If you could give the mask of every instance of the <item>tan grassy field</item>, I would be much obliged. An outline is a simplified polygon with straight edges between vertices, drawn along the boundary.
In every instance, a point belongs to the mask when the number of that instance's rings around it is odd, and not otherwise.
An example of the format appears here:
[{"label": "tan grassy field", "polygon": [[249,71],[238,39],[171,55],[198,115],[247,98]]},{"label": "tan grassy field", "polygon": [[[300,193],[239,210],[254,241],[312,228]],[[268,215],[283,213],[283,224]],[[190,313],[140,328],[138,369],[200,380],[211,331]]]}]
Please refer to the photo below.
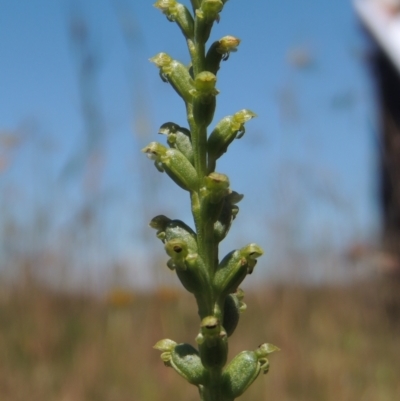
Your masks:
[{"label": "tan grassy field", "polygon": [[[117,401],[198,400],[196,388],[187,384],[172,369],[164,367],[157,352],[151,348],[157,340],[168,337],[178,342],[194,342],[198,325],[194,302],[188,295],[165,289],[151,295],[114,290],[107,298],[97,299],[88,296],[59,294],[36,286],[3,290],[0,299],[0,401]],[[400,393],[400,284],[379,282],[345,288],[321,288],[267,287],[245,298],[248,308],[230,342],[230,356],[244,349],[252,349],[266,341],[278,345],[283,350],[271,356],[271,371],[266,377],[259,377],[241,400],[314,401],[397,401]]]}]

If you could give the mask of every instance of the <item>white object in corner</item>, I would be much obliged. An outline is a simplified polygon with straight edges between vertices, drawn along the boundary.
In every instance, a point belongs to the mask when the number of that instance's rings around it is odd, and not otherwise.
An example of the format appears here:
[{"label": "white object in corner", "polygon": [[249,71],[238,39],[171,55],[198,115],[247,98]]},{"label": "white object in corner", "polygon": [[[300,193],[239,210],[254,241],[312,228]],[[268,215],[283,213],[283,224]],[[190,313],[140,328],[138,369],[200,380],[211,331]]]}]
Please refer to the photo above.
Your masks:
[{"label": "white object in corner", "polygon": [[392,61],[400,74],[400,0],[353,0],[354,6],[357,13],[364,24],[379,45]]}]

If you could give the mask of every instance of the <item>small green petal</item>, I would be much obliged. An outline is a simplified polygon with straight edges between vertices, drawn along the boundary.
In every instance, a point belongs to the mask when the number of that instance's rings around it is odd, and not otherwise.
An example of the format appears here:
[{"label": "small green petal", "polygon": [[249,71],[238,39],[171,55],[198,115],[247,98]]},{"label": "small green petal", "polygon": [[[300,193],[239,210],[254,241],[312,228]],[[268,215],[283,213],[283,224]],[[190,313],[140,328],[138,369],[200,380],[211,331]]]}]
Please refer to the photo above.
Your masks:
[{"label": "small green petal", "polygon": [[163,340],[159,340],[153,347],[153,348],[163,352],[167,352],[172,350],[176,345],[177,343],[172,340],[168,339],[161,339]]}]

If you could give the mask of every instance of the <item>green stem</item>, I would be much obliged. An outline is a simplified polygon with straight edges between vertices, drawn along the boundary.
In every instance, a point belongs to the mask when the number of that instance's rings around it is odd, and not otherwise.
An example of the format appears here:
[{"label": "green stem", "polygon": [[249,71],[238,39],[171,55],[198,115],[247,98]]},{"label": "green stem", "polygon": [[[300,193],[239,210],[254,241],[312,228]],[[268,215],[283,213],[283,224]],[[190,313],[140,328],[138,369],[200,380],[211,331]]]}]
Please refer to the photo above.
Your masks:
[{"label": "green stem", "polygon": [[[194,159],[194,164],[199,180],[199,189],[197,193],[192,195],[192,211],[197,231],[199,254],[203,259],[210,273],[213,271],[213,263],[210,259],[210,247],[208,246],[210,230],[206,226],[202,211],[204,202],[200,189],[203,185],[204,179],[207,173],[207,129],[204,125],[197,124],[193,116],[193,106],[189,102],[186,107],[187,111],[187,118],[190,128]],[[194,76],[203,71],[205,60],[205,45],[197,43],[191,49],[191,54]]]},{"label": "green stem", "polygon": [[[198,304],[198,308],[201,319],[207,316],[214,315],[219,319],[223,319],[221,308],[217,301],[212,285],[212,282],[218,262],[218,244],[214,238],[214,223],[205,212],[207,200],[202,192],[202,187],[204,187],[204,180],[208,173],[207,158],[207,126],[204,124],[198,124],[193,117],[193,105],[189,102],[186,107],[187,115],[187,119],[190,127],[192,144],[194,157],[194,165],[199,178],[199,189],[191,194],[192,211],[197,233],[197,237],[198,251],[206,266],[210,282],[210,288],[207,294],[202,294],[195,297]],[[209,380],[200,393],[202,401],[221,401],[222,397],[221,390],[221,380],[222,368],[217,368],[209,370]],[[205,70],[205,43],[195,35],[194,41],[188,41],[188,45],[192,63],[194,77]]]},{"label": "green stem", "polygon": [[213,369],[209,372],[210,374],[210,381],[209,385],[204,388],[204,390],[203,397],[204,401],[222,401],[221,386],[220,384],[222,371],[221,369]]},{"label": "green stem", "polygon": [[203,212],[205,204],[204,198],[201,193],[201,188],[203,185],[205,176],[207,175],[207,154],[206,150],[207,140],[207,131],[206,127],[196,124],[191,113],[191,106],[187,106],[188,116],[188,121],[190,126],[193,150],[194,158],[194,163],[199,179],[200,184],[198,192],[193,193],[191,197],[193,215],[197,233],[197,238],[199,253],[207,267],[211,280],[215,271],[216,253],[216,246],[213,239],[213,222],[208,221]]},{"label": "green stem", "polygon": [[192,59],[193,65],[194,77],[201,72],[205,71],[205,43],[197,42],[195,37],[195,56],[193,60]]},{"label": "green stem", "polygon": [[[194,160],[194,165],[200,180],[200,185],[202,185],[205,177],[207,173],[207,155],[206,151],[207,139],[207,131],[206,127],[197,125],[194,119],[191,110],[188,114],[188,120],[191,132]],[[189,106],[187,109],[191,109]]]}]

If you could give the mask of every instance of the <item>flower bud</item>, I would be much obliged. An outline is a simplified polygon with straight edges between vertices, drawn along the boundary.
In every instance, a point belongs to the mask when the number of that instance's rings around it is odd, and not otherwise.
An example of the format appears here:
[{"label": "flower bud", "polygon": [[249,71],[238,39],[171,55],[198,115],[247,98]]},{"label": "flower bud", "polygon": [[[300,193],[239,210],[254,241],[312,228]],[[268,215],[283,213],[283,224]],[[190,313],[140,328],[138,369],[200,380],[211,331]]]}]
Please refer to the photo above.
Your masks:
[{"label": "flower bud", "polygon": [[154,6],[164,13],[167,17],[168,18],[175,10],[176,6],[178,2],[175,0],[157,0]]},{"label": "flower bud", "polygon": [[222,390],[224,395],[229,399],[235,399],[245,392],[245,391],[254,381],[258,376],[261,369],[255,352],[251,351],[242,351],[227,365],[222,375]]},{"label": "flower bud", "polygon": [[163,352],[171,352],[173,349],[177,344],[175,341],[168,339],[164,339],[159,341],[153,346],[153,348]]},{"label": "flower bud", "polygon": [[215,96],[219,93],[215,86],[217,80],[215,74],[208,71],[204,71],[196,75],[194,83],[195,88],[194,92],[196,96],[201,96],[205,97],[210,96]]},{"label": "flower bud", "polygon": [[201,188],[200,192],[203,199],[201,213],[204,220],[205,221],[214,223],[218,217],[221,213],[221,209],[223,205],[223,199],[229,192],[229,179],[226,175],[214,172],[205,177],[204,182],[205,186]]},{"label": "flower bud", "polygon": [[248,245],[240,250],[241,254],[246,258],[248,265],[248,270],[249,268],[248,274],[252,274],[254,268],[257,262],[257,258],[263,255],[263,250],[257,245],[253,243]]},{"label": "flower bud", "polygon": [[220,242],[225,238],[231,226],[233,220],[236,216],[239,210],[238,206],[234,203],[238,203],[242,198],[243,200],[243,195],[239,194],[233,190],[231,193],[224,198],[220,213],[217,219],[214,224],[214,237],[215,241]]},{"label": "flower bud", "polygon": [[171,366],[170,363],[171,352],[177,344],[177,343],[172,340],[168,339],[164,339],[159,341],[152,347],[162,352],[161,357],[161,358],[166,366]]},{"label": "flower bud", "polygon": [[188,249],[187,244],[183,241],[179,239],[173,239],[165,243],[165,247],[166,253],[170,256],[173,263],[176,269],[186,270],[187,268],[185,262],[185,260],[188,254]]},{"label": "flower bud", "polygon": [[213,43],[210,47],[207,53],[206,58],[206,70],[215,74],[219,71],[221,61],[227,61],[231,52],[236,52],[238,47],[240,43],[240,39],[233,36],[228,35]]},{"label": "flower bud", "polygon": [[262,248],[255,244],[250,244],[239,250],[233,251],[226,255],[220,263],[214,277],[214,285],[216,289],[220,294],[225,295],[236,291],[241,282],[243,281],[247,274],[251,274],[256,263],[256,259],[263,254]]},{"label": "flower bud", "polygon": [[187,225],[183,222],[179,220],[172,220],[167,217],[163,215],[159,215],[150,220],[149,226],[157,230],[157,237],[163,241],[164,243],[173,239],[179,239],[184,240],[188,247],[189,253],[197,253],[197,236],[195,232]]},{"label": "flower bud", "polygon": [[268,373],[269,369],[269,365],[268,361],[266,357],[270,354],[274,352],[280,351],[280,348],[272,344],[268,343],[262,343],[255,351],[255,352],[258,358],[261,363],[261,371],[262,369],[264,374]]},{"label": "flower bud", "polygon": [[165,155],[168,149],[164,146],[156,142],[151,142],[150,144],[141,150],[142,152],[146,154],[149,159],[154,160],[154,163],[158,171],[163,172],[164,172],[164,169],[161,161],[161,157]]},{"label": "flower bud", "polygon": [[174,349],[171,354],[171,366],[183,377],[190,383],[194,385],[199,385],[204,384],[205,380],[207,376],[207,372],[201,362],[198,351],[192,346],[188,344],[182,343],[184,344],[178,344]]},{"label": "flower bud", "polygon": [[233,219],[232,209],[232,205],[225,201],[224,200],[221,210],[217,219],[214,223],[214,227],[213,231],[214,235],[214,240],[218,243],[222,241],[226,236],[231,226]]},{"label": "flower bud", "polygon": [[174,238],[165,243],[165,249],[167,253],[171,258],[166,265],[172,270],[175,270],[179,279],[186,290],[191,293],[198,293],[209,287],[209,282],[206,267],[200,256],[196,253],[191,253],[186,242],[182,239]]},{"label": "flower bud", "polygon": [[194,167],[190,162],[179,150],[175,149],[169,149],[165,155],[162,159],[163,167],[165,171],[173,180],[176,183],[182,188],[189,191],[196,191],[198,188],[198,176],[196,171]]},{"label": "flower bud", "polygon": [[169,149],[156,142],[153,142],[141,150],[151,159],[155,160],[155,164],[159,171],[165,171],[174,182],[182,188],[189,191],[196,191],[198,188],[198,178],[196,170],[186,157],[178,150],[173,148]]},{"label": "flower bud", "polygon": [[179,3],[175,0],[159,0],[153,5],[162,11],[166,16],[168,20],[172,22],[176,22],[182,31],[184,35],[187,39],[193,39],[194,35],[194,21],[192,16],[187,8],[183,5]]},{"label": "flower bud", "polygon": [[205,183],[206,189],[210,192],[216,193],[223,192],[223,195],[227,195],[227,190],[229,189],[229,185],[230,185],[228,176],[227,175],[215,172],[211,173],[205,177]]},{"label": "flower bud", "polygon": [[192,79],[187,68],[181,63],[176,60],[173,60],[168,54],[164,53],[160,53],[150,59],[156,66],[160,68],[160,74],[162,79],[168,81],[179,95],[181,96],[186,103],[192,101],[192,96],[191,92],[194,88],[194,84]]},{"label": "flower bud", "polygon": [[199,18],[203,19],[208,22],[212,22],[218,19],[218,16],[223,7],[223,2],[220,0],[203,0],[200,7],[196,12],[196,16]]},{"label": "flower bud", "polygon": [[229,187],[230,183],[227,175],[218,173],[212,171],[209,175],[205,177],[205,190],[209,199],[210,203],[217,203],[221,201],[223,197],[229,193]]},{"label": "flower bud", "polygon": [[211,122],[214,116],[216,101],[215,97],[220,92],[215,88],[216,80],[216,76],[210,72],[204,71],[196,75],[194,83],[195,88],[190,92],[193,96],[193,116],[197,124],[207,127]]},{"label": "flower bud", "polygon": [[195,294],[204,294],[210,286],[206,265],[200,256],[196,253],[189,253],[185,259],[185,263],[186,269],[176,269],[177,276],[184,287],[188,292]]},{"label": "flower bud", "polygon": [[175,148],[179,150],[193,165],[194,161],[193,149],[191,139],[191,134],[189,130],[171,122],[167,122],[161,126],[159,130],[159,134],[167,135],[167,142],[171,148]]},{"label": "flower bud", "polygon": [[196,342],[199,344],[200,356],[203,365],[206,369],[219,368],[223,367],[226,362],[228,350],[227,334],[217,318],[213,316],[207,316],[201,321],[200,332],[196,338]]},{"label": "flower bud", "polygon": [[219,21],[219,13],[223,7],[223,2],[219,0],[203,0],[201,3],[200,8],[197,8],[195,12],[196,13],[195,26],[195,35],[199,43],[206,43],[209,38],[210,34],[214,21]]},{"label": "flower bud", "polygon": [[243,304],[239,299],[236,294],[228,294],[225,300],[224,305],[223,326],[226,332],[228,337],[232,335],[238,324],[241,311],[241,304]]},{"label": "flower bud", "polygon": [[229,399],[234,399],[242,395],[247,388],[253,383],[262,370],[264,374],[268,372],[269,364],[268,360],[265,356],[280,349],[270,344],[262,344],[256,351],[244,351],[238,354],[225,368],[222,375],[222,393]]},{"label": "flower bud", "polygon": [[197,350],[189,344],[183,343],[180,344],[168,339],[157,342],[154,348],[158,350],[162,351],[161,358],[164,361],[165,365],[172,367],[173,369],[190,383],[196,385],[200,385],[204,383],[206,378],[207,373],[202,364]]},{"label": "flower bud", "polygon": [[232,116],[228,116],[219,121],[215,128],[210,135],[207,143],[207,147],[209,158],[209,168],[215,168],[215,161],[226,152],[229,145],[235,138],[241,138],[245,132],[244,124],[257,115],[250,110],[244,109],[236,113]]},{"label": "flower bud", "polygon": [[150,227],[155,229],[157,230],[156,235],[163,243],[166,239],[166,235],[165,231],[168,224],[172,220],[167,217],[163,215],[158,215],[151,220],[149,224]]}]

